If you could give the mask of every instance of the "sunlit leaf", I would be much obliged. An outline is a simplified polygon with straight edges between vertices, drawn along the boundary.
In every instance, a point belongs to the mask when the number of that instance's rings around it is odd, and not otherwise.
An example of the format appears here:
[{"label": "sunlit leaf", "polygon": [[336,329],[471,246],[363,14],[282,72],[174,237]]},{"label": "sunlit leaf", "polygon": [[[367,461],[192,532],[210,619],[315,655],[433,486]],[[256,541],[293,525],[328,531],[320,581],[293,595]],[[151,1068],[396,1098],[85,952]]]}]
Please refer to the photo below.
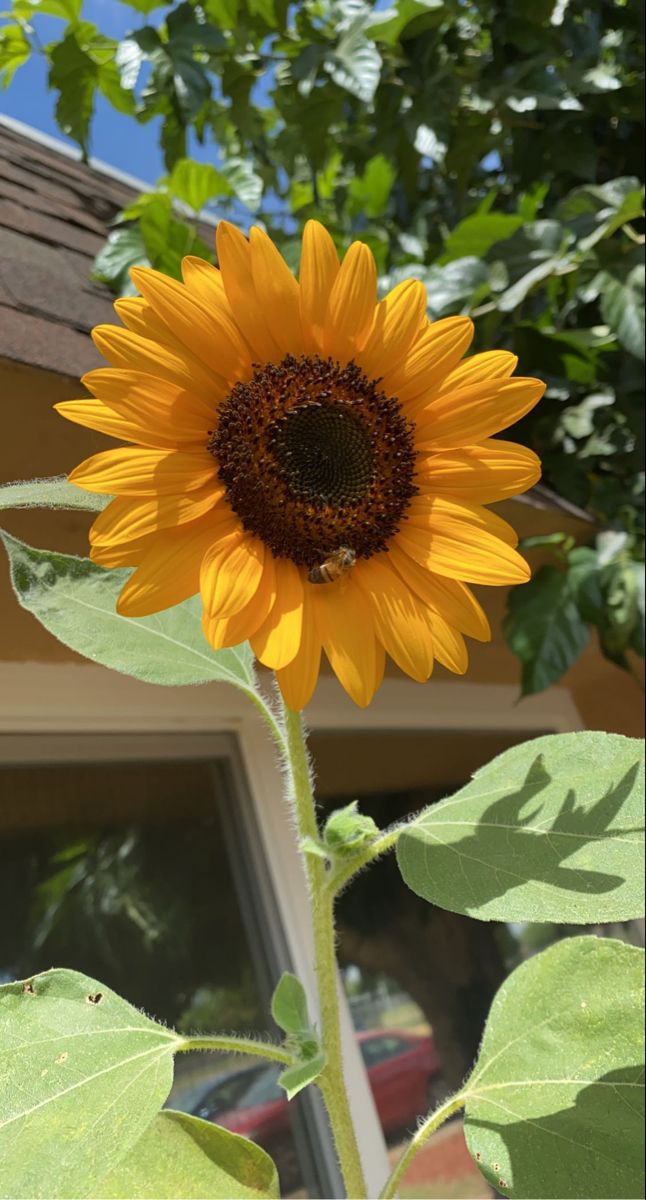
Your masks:
[{"label": "sunlit leaf", "polygon": [[203,637],[200,620],[201,607],[198,597],[149,617],[125,618],[116,613],[116,599],[130,572],[122,570],[106,570],[85,559],[32,548],[5,533],[0,533],[9,557],[13,585],[19,602],[63,643],[93,661],[145,681],[170,686],[220,681],[248,690],[254,687],[253,656],[247,644],[214,652]]},{"label": "sunlit leaf", "polygon": [[413,891],[443,908],[485,920],[584,923],[632,919],[644,915],[643,742],[613,734],[587,731],[577,733],[548,735],[511,748],[475,773],[472,780],[454,796],[429,807],[404,829],[398,840],[397,857],[403,877]]},{"label": "sunlit leaf", "polygon": [[465,1130],[469,1149],[491,1187],[514,1200],[570,1200],[605,1200],[609,1197],[634,1198],[643,1197],[644,1127],[644,951],[612,940],[587,936],[563,940],[518,967],[502,986],[492,1005],[475,1069],[466,1086]]},{"label": "sunlit leaf", "polygon": [[110,497],[98,495],[68,482],[64,476],[13,482],[0,486],[0,509],[41,507],[100,511],[110,502]]}]

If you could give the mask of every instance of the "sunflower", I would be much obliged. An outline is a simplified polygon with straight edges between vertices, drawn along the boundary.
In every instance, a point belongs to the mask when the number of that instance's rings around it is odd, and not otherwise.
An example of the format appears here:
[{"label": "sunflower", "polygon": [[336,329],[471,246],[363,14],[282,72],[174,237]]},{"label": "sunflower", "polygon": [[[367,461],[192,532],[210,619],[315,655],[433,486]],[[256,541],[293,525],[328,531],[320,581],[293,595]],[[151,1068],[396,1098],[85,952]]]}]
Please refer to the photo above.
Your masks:
[{"label": "sunflower", "polygon": [[219,269],[195,257],[183,259],[181,283],[152,269],[131,270],[140,296],[115,302],[123,327],[98,326],[92,337],[112,367],[90,371],[82,381],[92,397],[56,405],[66,418],[134,445],[100,452],[75,468],[69,479],[86,489],[115,496],[91,527],[91,558],[105,567],[134,566],[116,606],[127,617],[147,616],[201,592],[204,634],[215,650],[249,640],[259,661],[275,671],[288,707],[304,708],[316,684],[323,650],[342,685],[358,705],[367,706],[382,680],[386,653],[413,679],[426,681],[436,659],[454,673],[467,670],[464,636],[489,640],[487,617],[466,584],[510,585],[530,577],[511,526],[482,506],[528,489],[540,476],[539,462],[530,449],[491,437],[531,410],[545,388],[539,380],[512,376],[518,360],[505,350],[480,353],[462,360],[474,334],[471,320],[461,315],[429,323],[423,283],[407,278],[378,303],[376,268],[370,248],[353,242],[341,262],[328,232],[314,220],[305,225],[298,282],[266,233],[253,227],[248,238],[222,220],[216,238]]}]

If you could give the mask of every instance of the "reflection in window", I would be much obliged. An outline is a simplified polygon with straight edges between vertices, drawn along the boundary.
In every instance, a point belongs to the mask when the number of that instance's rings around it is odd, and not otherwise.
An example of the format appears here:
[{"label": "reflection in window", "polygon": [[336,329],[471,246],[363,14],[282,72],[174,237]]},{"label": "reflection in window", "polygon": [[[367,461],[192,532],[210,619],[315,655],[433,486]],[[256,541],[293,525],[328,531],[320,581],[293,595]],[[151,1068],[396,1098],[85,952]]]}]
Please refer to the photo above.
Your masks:
[{"label": "reflection in window", "polygon": [[[25,766],[0,769],[0,981],[27,977],[54,964],[79,970],[101,981],[152,1016],[187,1033],[220,1031],[257,1034],[266,1024],[268,977],[261,947],[253,941],[265,937],[258,915],[245,923],[240,905],[221,775],[210,762],[166,761]],[[284,1194],[306,1195],[291,1126],[297,1106],[288,1106],[273,1067],[218,1054],[179,1054],[169,1105],[202,1116],[255,1139],[276,1156]],[[270,1121],[272,1105],[280,1110]]]}]

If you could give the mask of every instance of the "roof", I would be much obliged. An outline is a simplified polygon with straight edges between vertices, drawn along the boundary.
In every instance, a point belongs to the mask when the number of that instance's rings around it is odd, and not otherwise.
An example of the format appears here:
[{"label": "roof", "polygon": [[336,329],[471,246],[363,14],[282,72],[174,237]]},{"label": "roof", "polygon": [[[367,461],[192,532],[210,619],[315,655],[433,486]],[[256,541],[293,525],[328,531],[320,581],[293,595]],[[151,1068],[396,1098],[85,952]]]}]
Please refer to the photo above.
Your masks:
[{"label": "roof", "polygon": [[114,215],[150,186],[93,160],[85,164],[74,149],[8,118],[0,118],[0,356],[75,378],[103,363],[88,334],[97,323],[114,321],[113,296],[107,287],[90,279],[93,259],[105,241]]}]

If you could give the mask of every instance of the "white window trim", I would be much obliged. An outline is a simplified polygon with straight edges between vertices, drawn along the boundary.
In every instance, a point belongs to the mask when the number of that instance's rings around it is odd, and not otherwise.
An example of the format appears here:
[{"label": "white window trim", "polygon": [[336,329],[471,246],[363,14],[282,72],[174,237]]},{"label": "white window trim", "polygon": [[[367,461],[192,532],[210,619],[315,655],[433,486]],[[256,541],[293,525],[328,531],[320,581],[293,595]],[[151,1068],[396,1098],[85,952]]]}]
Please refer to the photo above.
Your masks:
[{"label": "white window trim", "polygon": [[[292,822],[282,796],[282,781],[273,745],[251,703],[233,688],[222,685],[168,688],[145,684],[100,667],[76,664],[0,664],[0,753],[4,762],[24,762],[24,734],[93,734],[180,733],[231,732],[236,735],[286,939],[294,969],[304,984],[313,1012],[316,994],[306,884],[294,842]],[[386,680],[369,710],[359,710],[343,693],[333,678],[322,678],[306,717],[312,729],[393,729],[525,732],[528,737],[547,730],[562,732],[583,728],[581,718],[567,689],[555,688],[518,703],[518,688],[512,685],[432,682],[422,687],[402,680]],[[384,1141],[345,998],[339,986],[347,1082],[370,1196],[378,1195],[389,1170]],[[171,738],[167,753],[174,754]]]}]

